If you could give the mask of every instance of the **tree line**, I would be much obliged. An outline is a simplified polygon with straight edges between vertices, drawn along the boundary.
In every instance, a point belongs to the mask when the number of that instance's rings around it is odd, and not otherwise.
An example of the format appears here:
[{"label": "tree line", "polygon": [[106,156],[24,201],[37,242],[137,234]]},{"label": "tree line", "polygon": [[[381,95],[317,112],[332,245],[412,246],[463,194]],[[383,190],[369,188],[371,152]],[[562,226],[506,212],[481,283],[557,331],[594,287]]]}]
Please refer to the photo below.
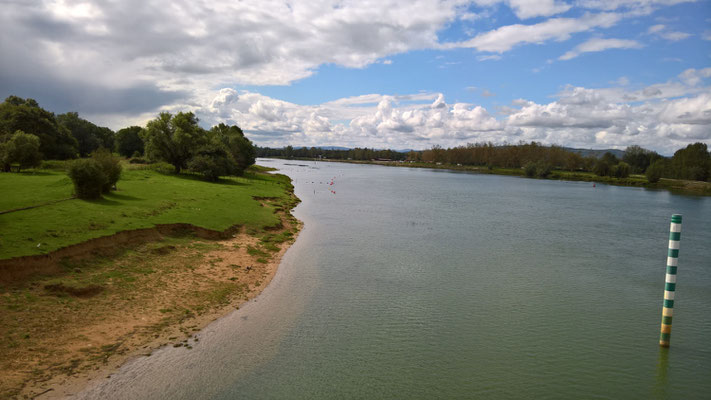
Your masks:
[{"label": "tree line", "polygon": [[[200,174],[208,180],[215,181],[221,176],[242,175],[246,168],[255,163],[256,151],[252,143],[237,125],[230,126],[221,123],[207,130],[199,126],[197,117],[191,112],[161,113],[144,127],[132,126],[114,132],[108,128],[98,126],[82,118],[75,112],[57,115],[44,109],[33,99],[10,96],[0,106],[0,170],[10,172],[14,165],[17,170],[39,166],[43,160],[66,160],[80,158],[81,162],[72,163],[68,173],[75,183],[76,193],[85,197],[96,197],[116,184],[120,171],[120,163],[111,155],[114,151],[125,157],[132,157],[131,162],[165,162],[171,164],[175,173],[186,170]],[[87,187],[77,187],[77,180],[89,182]]]},{"label": "tree line", "polygon": [[407,154],[393,150],[380,150],[365,148],[343,149],[328,149],[313,147],[297,147],[287,146],[282,148],[257,147],[256,152],[258,157],[306,158],[312,159],[323,158],[339,160],[389,160],[398,161],[407,159]]},{"label": "tree line", "polygon": [[636,145],[627,147],[621,159],[609,152],[600,157],[589,156],[584,157],[577,153],[559,146],[545,146],[536,142],[513,145],[496,146],[491,143],[477,143],[445,149],[439,146],[434,146],[430,149],[422,151],[415,151],[408,153],[407,160],[434,163],[482,166],[493,168],[523,168],[526,175],[531,176],[545,177],[553,170],[592,172],[599,176],[626,178],[632,173],[645,174],[650,182],[655,182],[662,178],[708,181],[711,176],[711,156],[705,143],[695,143],[678,150],[669,158],[662,156],[655,152]]}]

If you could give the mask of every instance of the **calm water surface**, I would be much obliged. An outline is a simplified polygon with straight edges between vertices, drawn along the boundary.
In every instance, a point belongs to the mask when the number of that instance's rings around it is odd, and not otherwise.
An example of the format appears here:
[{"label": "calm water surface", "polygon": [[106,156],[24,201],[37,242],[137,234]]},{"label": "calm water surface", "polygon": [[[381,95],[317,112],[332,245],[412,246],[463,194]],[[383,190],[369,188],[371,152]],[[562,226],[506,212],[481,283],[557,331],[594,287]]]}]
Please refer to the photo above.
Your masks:
[{"label": "calm water surface", "polygon": [[[561,399],[584,398],[694,399],[711,397],[711,198],[672,195],[667,192],[573,182],[549,181],[415,169],[331,163],[261,160],[259,164],[277,167],[295,181],[296,193],[303,201],[294,212],[306,227],[283,260],[279,272],[267,289],[254,301],[205,328],[192,350],[168,347],[127,364],[110,379],[95,384],[77,397],[120,399],[257,399],[414,398]],[[671,213],[684,214],[671,350],[658,348],[669,224]]]}]

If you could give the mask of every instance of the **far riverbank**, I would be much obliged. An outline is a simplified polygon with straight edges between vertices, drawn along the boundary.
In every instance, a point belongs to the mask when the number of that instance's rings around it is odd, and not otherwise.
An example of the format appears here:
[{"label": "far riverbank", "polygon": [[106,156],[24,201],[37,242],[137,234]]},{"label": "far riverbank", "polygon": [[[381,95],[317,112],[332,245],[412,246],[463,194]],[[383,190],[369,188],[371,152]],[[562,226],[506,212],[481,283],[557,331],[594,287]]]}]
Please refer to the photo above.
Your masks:
[{"label": "far riverbank", "polygon": [[[441,163],[411,162],[407,161],[347,160],[331,159],[291,158],[295,161],[313,161],[334,162],[356,164],[368,164],[395,167],[418,168],[436,169],[487,174],[513,176],[534,179],[580,181],[606,184],[619,186],[638,187],[655,190],[667,190],[675,194],[705,196],[711,196],[711,182],[672,179],[662,178],[656,183],[649,183],[644,175],[633,174],[626,178],[619,178],[596,175],[590,172],[576,172],[557,170],[553,170],[547,178],[527,177],[523,168],[505,168],[465,165],[460,165]],[[280,157],[272,157],[276,158],[285,159]]]}]

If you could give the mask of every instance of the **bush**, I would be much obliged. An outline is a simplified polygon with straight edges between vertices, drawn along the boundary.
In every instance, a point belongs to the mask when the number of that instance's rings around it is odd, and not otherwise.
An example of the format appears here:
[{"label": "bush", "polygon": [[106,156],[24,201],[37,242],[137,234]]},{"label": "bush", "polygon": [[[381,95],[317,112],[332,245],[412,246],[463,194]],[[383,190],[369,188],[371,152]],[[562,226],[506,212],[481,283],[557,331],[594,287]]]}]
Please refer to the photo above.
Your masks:
[{"label": "bush", "polygon": [[655,183],[659,181],[662,176],[664,169],[664,162],[661,160],[657,160],[648,167],[645,174],[649,183]]},{"label": "bush", "polygon": [[107,193],[113,188],[115,189],[117,181],[120,179],[122,168],[120,164],[120,160],[116,157],[108,150],[104,148],[101,148],[92,153],[92,158],[102,170],[106,176],[107,180],[102,187],[102,192]]},{"label": "bush", "polygon": [[3,165],[3,170],[9,171],[12,164],[18,164],[17,172],[24,168],[29,168],[38,166],[41,162],[41,153],[39,152],[40,144],[40,138],[32,134],[27,134],[18,129],[10,138],[7,142],[3,143],[0,149],[0,161]]},{"label": "bush", "polygon": [[547,163],[540,161],[536,164],[536,175],[540,178],[545,178],[549,176],[552,170],[552,167]]},{"label": "bush", "polygon": [[528,162],[524,167],[524,171],[526,176],[529,177],[534,177],[536,174],[536,164],[532,162]]},{"label": "bush", "polygon": [[144,159],[146,158],[138,157],[132,157],[129,161],[130,164],[148,164],[148,160]]},{"label": "bush", "polygon": [[613,167],[613,175],[618,178],[625,178],[629,177],[631,169],[630,165],[625,162],[619,162],[617,166]]},{"label": "bush", "polygon": [[593,170],[594,173],[599,176],[609,176],[611,171],[610,165],[607,162],[600,159],[596,161]]},{"label": "bush", "polygon": [[41,169],[48,170],[67,171],[73,161],[61,160],[46,160],[42,161],[39,167]]},{"label": "bush", "polygon": [[220,176],[230,175],[237,172],[237,166],[231,154],[226,146],[220,142],[216,140],[200,148],[188,163],[188,169],[204,176],[208,181],[217,181]]},{"label": "bush", "polygon": [[102,190],[108,182],[108,178],[97,161],[93,159],[81,159],[71,163],[68,174],[74,185],[75,195],[82,199],[96,199],[101,197]]}]

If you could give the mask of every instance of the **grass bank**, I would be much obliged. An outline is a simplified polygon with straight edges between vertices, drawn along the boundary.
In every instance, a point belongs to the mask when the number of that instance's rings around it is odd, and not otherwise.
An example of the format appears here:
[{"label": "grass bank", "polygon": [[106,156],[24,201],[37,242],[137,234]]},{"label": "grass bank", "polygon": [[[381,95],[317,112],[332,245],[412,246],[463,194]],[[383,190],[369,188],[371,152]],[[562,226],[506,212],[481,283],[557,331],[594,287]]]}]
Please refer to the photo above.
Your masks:
[{"label": "grass bank", "polygon": [[56,397],[73,394],[91,379],[99,379],[131,357],[148,355],[157,347],[168,345],[190,350],[196,339],[195,332],[261,292],[275,274],[282,255],[298,234],[300,223],[288,212],[297,202],[288,177],[263,174],[257,167],[243,177],[225,179],[217,184],[204,182],[189,176],[173,176],[151,169],[140,168],[126,170],[116,192],[99,201],[63,200],[71,191],[71,185],[62,172],[47,170],[16,174],[0,174],[0,188],[10,187],[9,195],[0,200],[2,211],[38,205],[34,208],[1,214],[2,240],[2,258],[33,255],[129,229],[148,228],[157,224],[185,223],[211,230],[223,230],[233,227],[230,236],[219,240],[207,240],[194,236],[190,230],[179,230],[96,254],[80,258],[59,259],[59,268],[50,274],[33,274],[18,280],[0,282],[0,398],[32,398],[43,393]]},{"label": "grass bank", "polygon": [[[530,178],[534,179],[546,179],[561,180],[594,182],[620,186],[640,187],[657,190],[668,190],[676,194],[707,196],[711,196],[711,182],[705,182],[662,178],[657,183],[649,183],[644,175],[631,175],[626,178],[599,176],[591,172],[579,172],[555,170],[546,178]],[[312,161],[320,161],[339,162],[359,164],[370,164],[399,167],[437,169],[472,172],[486,174],[504,175],[526,177],[523,169],[511,168],[490,168],[482,166],[457,165],[440,163],[442,164],[418,162],[370,161],[345,160],[308,160]]]},{"label": "grass bank", "polygon": [[264,207],[254,198],[277,198],[287,201],[291,184],[287,176],[249,172],[243,177],[222,178],[218,183],[205,182],[193,175],[171,175],[146,167],[124,170],[117,190],[96,201],[71,199],[72,183],[63,171],[47,170],[36,170],[19,173],[0,173],[0,187],[4,195],[0,198],[0,212],[37,206],[33,208],[0,214],[0,259],[48,253],[64,247],[122,231],[153,227],[158,224],[184,223],[221,232],[235,224],[255,229],[278,225],[279,219],[270,206]]}]

